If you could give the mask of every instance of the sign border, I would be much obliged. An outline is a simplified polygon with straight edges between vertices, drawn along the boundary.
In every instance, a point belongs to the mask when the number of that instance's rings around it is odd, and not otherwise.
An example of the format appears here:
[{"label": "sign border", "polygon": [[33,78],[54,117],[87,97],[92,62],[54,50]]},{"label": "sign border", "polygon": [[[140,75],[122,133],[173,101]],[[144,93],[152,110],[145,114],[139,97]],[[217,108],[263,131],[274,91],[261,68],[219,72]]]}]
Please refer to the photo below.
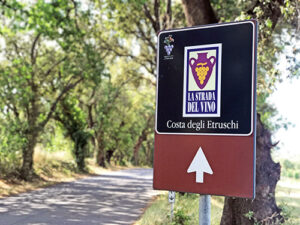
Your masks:
[{"label": "sign border", "polygon": [[[245,20],[247,21],[233,22],[218,24],[213,24],[209,25],[197,26],[186,28],[166,30],[162,31],[158,34],[157,49],[157,67],[156,71],[157,75],[156,94],[155,125],[155,131],[157,134],[178,135],[192,135],[199,136],[197,135],[219,136],[249,136],[253,134],[255,121],[254,121],[256,110],[254,106],[254,100],[256,100],[256,92],[254,92],[255,88],[255,81],[256,67],[255,69],[256,59],[255,54],[257,42],[257,36],[255,31],[257,30],[257,26],[256,21],[252,20]],[[230,26],[239,25],[242,24],[251,24],[252,26],[253,31],[252,54],[252,82],[251,105],[251,129],[249,133],[247,134],[240,134],[218,133],[179,133],[159,132],[157,129],[157,117],[158,111],[157,113],[158,103],[158,97],[159,75],[159,56],[160,36],[165,33],[176,32],[178,32],[186,30],[195,30],[200,29],[220,27],[225,26]]]},{"label": "sign border", "polygon": [[[221,113],[221,105],[220,107],[221,101],[221,67],[222,47],[222,43],[218,43],[214,44],[201,45],[193,46],[186,46],[184,49],[184,60],[185,58],[184,64],[184,75],[183,90],[183,111],[182,116],[185,117],[195,117],[199,118],[206,117],[220,117]],[[219,49],[218,60],[218,64],[216,70],[219,73],[215,75],[217,76],[218,74],[217,86],[216,84],[218,92],[217,93],[217,113],[218,114],[214,115],[209,114],[204,116],[204,115],[200,117],[201,116],[195,116],[190,114],[186,114],[186,93],[187,81],[185,72],[186,73],[187,73],[188,67],[186,57],[187,59],[187,55],[186,55],[189,49],[201,48],[205,48],[216,47],[216,45]]]}]

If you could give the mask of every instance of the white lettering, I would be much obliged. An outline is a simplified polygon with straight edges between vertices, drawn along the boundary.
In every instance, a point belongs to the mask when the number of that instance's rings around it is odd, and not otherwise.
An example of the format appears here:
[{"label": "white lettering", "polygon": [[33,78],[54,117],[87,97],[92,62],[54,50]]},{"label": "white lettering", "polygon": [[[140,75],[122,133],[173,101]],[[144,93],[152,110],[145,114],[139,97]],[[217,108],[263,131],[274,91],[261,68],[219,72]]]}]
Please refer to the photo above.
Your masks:
[{"label": "white lettering", "polygon": [[232,119],[230,122],[216,122],[209,120],[207,122],[207,128],[210,129],[238,129],[239,127],[239,123],[238,121],[234,122]]},{"label": "white lettering", "polygon": [[185,128],[185,122],[173,122],[172,120],[168,120],[166,126],[167,124],[167,128]]}]

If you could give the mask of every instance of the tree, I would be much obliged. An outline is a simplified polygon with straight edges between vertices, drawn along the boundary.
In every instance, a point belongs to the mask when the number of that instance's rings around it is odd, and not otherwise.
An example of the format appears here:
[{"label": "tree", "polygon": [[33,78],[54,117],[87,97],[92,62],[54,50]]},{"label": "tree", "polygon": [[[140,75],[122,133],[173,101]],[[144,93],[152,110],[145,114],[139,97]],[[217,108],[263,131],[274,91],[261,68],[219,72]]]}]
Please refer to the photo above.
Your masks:
[{"label": "tree", "polygon": [[[268,119],[274,114],[275,109],[267,103],[267,99],[274,89],[276,82],[280,81],[283,76],[274,66],[277,61],[278,54],[282,51],[282,45],[275,40],[281,38],[282,28],[289,30],[295,25],[296,11],[296,1],[285,1],[281,0],[271,1],[242,1],[226,0],[189,0],[191,1],[182,0],[182,4],[184,11],[186,20],[185,21],[181,12],[181,5],[178,11],[178,4],[170,0],[166,1],[153,0],[155,1],[141,1],[133,2],[129,1],[123,2],[116,1],[102,2],[107,3],[109,10],[108,21],[106,25],[117,28],[112,37],[113,43],[107,42],[107,48],[111,50],[117,57],[123,57],[128,59],[134,59],[138,58],[137,62],[142,66],[150,62],[151,67],[156,64],[153,60],[156,51],[154,35],[158,33],[161,29],[165,29],[183,26],[187,23],[189,26],[220,22],[224,22],[254,18],[258,19],[260,25],[258,55],[258,98],[257,110],[261,116],[258,116],[257,139],[257,189],[256,198],[253,203],[249,200],[241,199],[226,198],[225,202],[224,213],[222,219],[222,224],[252,224],[256,222],[268,223],[282,221],[282,217],[275,201],[274,194],[276,184],[280,176],[280,165],[273,162],[270,155],[270,150],[273,146],[270,137],[270,131],[267,129],[273,128]],[[131,45],[124,45],[124,36],[128,37],[141,45],[143,49],[138,53],[145,55],[133,55]],[[153,68],[147,71],[155,76]],[[248,218],[244,215],[247,214]]]},{"label": "tree", "polygon": [[88,125],[86,121],[86,117],[85,113],[78,105],[78,100],[71,96],[68,96],[61,100],[55,114],[53,118],[60,122],[63,127],[67,132],[66,136],[70,137],[74,144],[73,154],[75,155],[76,165],[77,163],[77,168],[81,171],[85,171],[86,169],[85,159],[87,155],[88,142],[91,136],[91,132],[87,129]]},{"label": "tree", "polygon": [[4,99],[1,105],[2,116],[9,119],[15,126],[14,131],[22,140],[22,155],[23,161],[21,171],[21,177],[26,180],[34,178],[33,161],[34,149],[38,141],[40,135],[48,122],[53,116],[59,102],[74,88],[88,78],[102,75],[103,65],[101,61],[97,59],[90,61],[90,57],[94,48],[91,41],[88,36],[88,28],[89,11],[80,10],[79,5],[76,1],[51,1],[47,3],[43,1],[39,1],[30,3],[22,3],[18,1],[0,1],[2,19],[1,34],[5,41],[4,58],[2,66],[0,68],[1,75],[0,82],[1,98]]},{"label": "tree", "polygon": [[[136,77],[128,72],[128,64],[121,64],[116,64],[117,71],[114,71],[113,66],[111,66],[111,70],[112,74],[108,79],[104,79],[100,85],[90,90],[90,98],[85,104],[88,114],[89,127],[93,132],[92,142],[94,146],[97,164],[103,167],[105,167],[113,161],[117,164],[125,164],[133,159],[132,158],[134,145],[137,141],[138,137],[142,131],[149,123],[145,124],[145,117],[153,117],[154,105],[150,102],[153,98],[153,91],[144,90],[144,86],[140,87],[140,82],[134,82],[140,77]],[[141,143],[148,138],[140,140]]]},{"label": "tree", "polygon": [[165,1],[154,0],[152,5],[152,1],[129,1],[121,2],[117,0],[107,1],[109,0],[100,0],[98,6],[102,16],[107,18],[107,21],[98,20],[101,22],[96,25],[102,30],[115,31],[113,32],[105,32],[101,33],[99,43],[104,52],[109,52],[108,62],[112,63],[116,59],[121,58],[125,59],[129,62],[134,63],[140,67],[135,71],[136,75],[142,80],[146,80],[151,84],[155,86],[156,68],[156,36],[160,30],[168,29],[172,27],[179,27],[185,25],[184,18],[180,3],[173,3],[173,6],[171,0]]},{"label": "tree", "polygon": [[153,132],[152,128],[153,128],[154,123],[154,119],[153,114],[150,114],[147,119],[147,115],[146,117],[145,115],[146,120],[145,121],[146,124],[142,127],[144,127],[141,132],[139,136],[138,137],[133,149],[134,149],[133,156],[134,163],[135,165],[139,165],[139,153],[142,146],[143,142],[147,140],[149,134]]},{"label": "tree", "polygon": [[[121,95],[120,88],[123,88],[122,84],[130,79],[126,87],[131,87],[140,88],[139,92],[144,89],[150,89],[154,94],[156,61],[156,34],[162,29],[170,28],[174,24],[178,26],[183,23],[184,16],[181,9],[181,5],[177,4],[173,7],[170,0],[166,2],[154,0],[153,8],[150,2],[146,1],[124,1],[126,2],[101,0],[97,2],[96,6],[100,12],[100,18],[95,25],[96,29],[94,31],[97,35],[97,29],[109,31],[103,32],[99,35],[99,44],[103,50],[104,61],[108,64],[116,65],[111,68],[118,68],[110,75],[119,81],[111,83],[113,88],[107,90],[106,96],[111,96],[109,101],[100,108],[102,103],[93,106],[97,115],[97,119],[92,120],[96,123],[95,137],[93,140],[97,149],[97,161],[99,165],[105,166],[105,162],[113,150],[105,151],[105,130],[105,122],[116,107],[113,106]],[[145,151],[145,155],[148,157],[152,155],[147,149],[151,149],[151,141],[154,137],[149,134],[149,130],[153,129],[154,117],[154,111],[151,104],[141,102],[142,108],[135,108],[135,112],[128,111],[135,115],[136,119],[131,121],[135,123],[135,127],[123,126],[119,128],[123,129],[128,128],[131,133],[131,139],[135,141],[134,145],[126,145],[135,149],[131,157],[135,164],[141,161],[145,161],[139,159],[139,153],[141,149]],[[118,157],[125,153],[120,151],[115,151],[115,156]],[[154,102],[154,96],[152,93],[152,99],[147,101]],[[100,19],[104,18],[103,17],[108,19],[104,21]],[[115,139],[115,143],[121,143]],[[107,156],[105,152],[110,153]],[[115,31],[111,32],[112,28]],[[128,149],[127,152],[132,152]]]},{"label": "tree", "polygon": [[[281,210],[277,207],[275,199],[275,189],[277,181],[280,179],[280,164],[273,162],[270,153],[272,147],[271,134],[262,123],[258,114],[257,129],[257,158],[256,181],[256,196],[255,200],[251,200],[226,197],[221,224],[251,224],[259,222],[261,224],[278,224],[283,222],[283,218],[280,214]],[[281,10],[284,6],[284,1],[277,1],[263,2],[257,1],[245,12],[239,12],[243,15],[250,15],[245,18],[257,18],[261,24],[260,42],[265,46],[260,45],[259,52],[259,62],[261,62],[258,74],[258,86],[267,84],[264,79],[270,79],[276,80],[276,77],[268,76],[268,73],[274,65],[275,59],[265,62],[261,61],[270,51],[270,47],[272,44],[272,33],[276,26],[282,16]],[[219,20],[212,9],[212,5],[218,6],[220,4],[216,1],[212,1],[210,5],[208,1],[187,1],[183,0],[182,2],[185,10],[185,14],[189,25],[199,25],[214,22]],[[266,91],[268,92],[272,90],[274,83],[269,83],[270,87],[266,90],[259,90],[259,98],[265,101],[267,96]],[[258,105],[258,112],[260,109],[261,105]],[[204,16],[201,17],[197,16],[200,14]],[[265,102],[261,101],[265,106]]]}]

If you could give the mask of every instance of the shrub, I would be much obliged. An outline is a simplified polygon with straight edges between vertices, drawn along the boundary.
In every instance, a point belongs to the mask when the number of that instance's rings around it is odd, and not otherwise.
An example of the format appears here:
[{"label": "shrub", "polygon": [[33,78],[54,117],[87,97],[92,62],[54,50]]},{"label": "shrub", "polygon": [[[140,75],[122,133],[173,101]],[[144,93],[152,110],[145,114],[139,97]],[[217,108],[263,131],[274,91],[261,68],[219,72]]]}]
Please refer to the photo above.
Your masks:
[{"label": "shrub", "polygon": [[176,210],[174,214],[174,218],[172,222],[172,225],[188,225],[190,220],[191,220],[190,216],[185,213],[186,212],[180,208]]}]

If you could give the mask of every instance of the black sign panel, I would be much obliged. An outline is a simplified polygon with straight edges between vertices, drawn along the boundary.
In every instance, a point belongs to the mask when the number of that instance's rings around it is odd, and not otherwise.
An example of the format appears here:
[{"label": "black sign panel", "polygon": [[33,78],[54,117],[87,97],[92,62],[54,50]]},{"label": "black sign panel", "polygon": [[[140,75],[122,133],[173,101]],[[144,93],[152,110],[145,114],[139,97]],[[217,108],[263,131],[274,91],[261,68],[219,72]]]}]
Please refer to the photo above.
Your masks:
[{"label": "black sign panel", "polygon": [[159,34],[158,41],[158,74],[156,120],[156,132],[166,134],[187,134],[226,135],[250,135],[253,131],[253,121],[255,110],[255,88],[257,29],[255,21],[243,21],[243,22],[219,24],[181,29],[164,31]]}]

